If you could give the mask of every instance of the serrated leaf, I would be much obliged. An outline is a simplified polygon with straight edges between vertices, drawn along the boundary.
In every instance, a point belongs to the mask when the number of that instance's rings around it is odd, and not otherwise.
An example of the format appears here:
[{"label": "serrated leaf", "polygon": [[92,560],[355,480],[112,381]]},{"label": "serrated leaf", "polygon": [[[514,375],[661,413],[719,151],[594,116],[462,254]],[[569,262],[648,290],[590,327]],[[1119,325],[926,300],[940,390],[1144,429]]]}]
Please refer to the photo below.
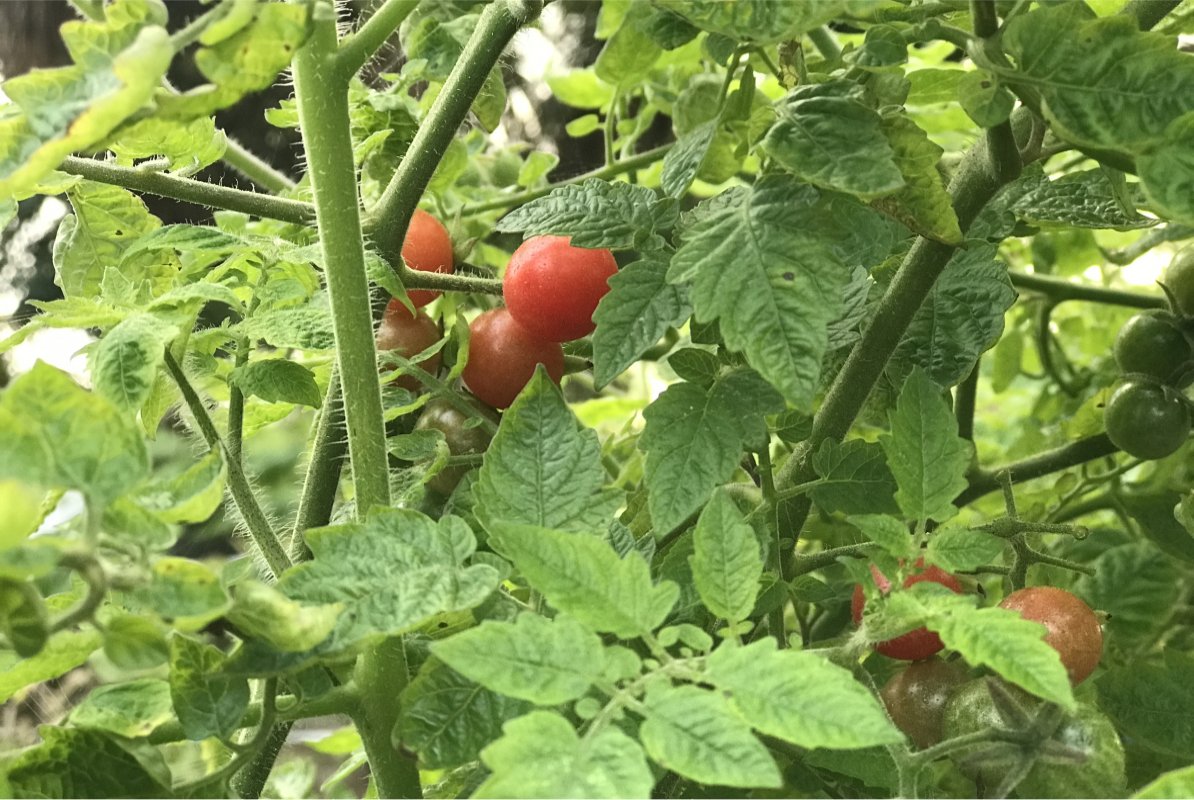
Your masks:
[{"label": "serrated leaf", "polygon": [[432,654],[463,675],[498,693],[543,705],[556,705],[580,698],[601,675],[604,664],[601,639],[572,618],[563,615],[552,620],[530,613],[523,613],[512,622],[485,621],[479,626],[434,643],[431,648]]},{"label": "serrated leaf", "polygon": [[183,121],[149,117],[121,127],[116,136],[106,143],[107,148],[117,155],[120,164],[131,167],[138,159],[165,158],[171,170],[190,171],[207,166],[221,159],[226,150],[227,138],[224,132],[217,128],[212,117],[206,116],[187,121]]},{"label": "serrated leaf", "polygon": [[276,309],[256,314],[237,325],[232,326],[231,332],[255,341],[261,340],[274,347],[281,349],[324,350],[334,347],[334,334],[330,311],[325,308],[311,306],[306,308],[288,309]]},{"label": "serrated leaf", "polygon": [[1181,570],[1176,562],[1149,542],[1137,541],[1107,549],[1090,564],[1095,573],[1081,576],[1073,590],[1092,607],[1109,615],[1105,625],[1107,635],[1114,647],[1130,652],[1149,647],[1171,622],[1173,611],[1177,606],[1182,589]]},{"label": "serrated leaf", "polygon": [[603,388],[639,359],[642,353],[656,343],[670,327],[681,325],[691,313],[687,287],[669,284],[666,279],[668,263],[660,258],[647,257],[620,268],[609,280],[610,290],[601,300],[593,316],[596,327],[593,339],[594,381],[597,388]]},{"label": "serrated leaf", "polygon": [[659,199],[654,191],[642,186],[591,178],[580,183],[563,186],[510,212],[496,224],[495,229],[501,232],[521,232],[526,237],[541,235],[569,236],[573,246],[589,248],[631,249],[656,249],[659,242],[657,231],[668,228],[675,224],[677,213],[675,201]]},{"label": "serrated leaf", "polygon": [[418,675],[402,693],[400,700],[401,715],[394,732],[394,740],[419,754],[419,764],[422,769],[444,769],[475,761],[484,747],[498,738],[503,724],[530,711],[533,707],[530,703],[497,694],[466,678],[433,658],[425,662]]},{"label": "serrated leaf", "polygon": [[149,314],[133,314],[116,325],[101,339],[92,356],[91,371],[96,391],[112,400],[120,408],[134,411],[140,408],[148,397],[163,359],[166,345],[179,333],[179,329]]},{"label": "serrated leaf", "polygon": [[905,186],[905,180],[896,165],[894,153],[883,132],[880,115],[857,98],[857,85],[842,79],[825,83],[799,87],[789,94],[777,107],[779,118],[762,141],[762,148],[778,163],[806,182],[869,200],[896,192]]},{"label": "serrated leaf", "polygon": [[899,511],[894,498],[896,487],[895,479],[887,465],[882,448],[877,444],[855,439],[840,443],[827,438],[813,455],[813,466],[820,479],[809,492],[813,500],[823,511],[853,514],[890,514]]},{"label": "serrated leaf", "polygon": [[16,798],[157,798],[170,796],[170,773],[161,753],[149,745],[100,731],[46,726],[39,728],[42,743],[21,753],[6,765],[6,789]]},{"label": "serrated leaf", "polygon": [[660,765],[686,778],[706,784],[751,787],[778,787],[782,785],[781,775],[768,751],[752,733],[748,725],[735,713],[722,695],[690,686],[673,687],[660,685],[647,692],[643,702],[645,717],[639,732],[643,745],[651,759]]},{"label": "serrated leaf", "polygon": [[970,571],[982,566],[997,562],[1005,547],[1005,541],[989,534],[955,525],[947,525],[936,529],[930,537],[925,555],[926,561],[952,573]]},{"label": "serrated leaf", "polygon": [[905,515],[917,521],[932,519],[945,522],[957,512],[951,501],[968,485],[965,475],[973,454],[973,444],[957,436],[957,423],[941,395],[941,390],[921,369],[915,368],[907,379],[900,393],[895,409],[889,412],[891,431],[880,440],[899,489],[895,497]]},{"label": "serrated leaf", "polygon": [[546,711],[535,711],[503,725],[504,736],[482,750],[481,759],[492,773],[472,796],[480,798],[649,798],[654,779],[638,743],[613,726],[605,727],[581,739],[568,721],[558,714]]},{"label": "serrated leaf", "polygon": [[93,328],[108,329],[123,319],[126,312],[117,309],[98,298],[77,297],[46,302],[33,301],[29,303],[43,312],[31,319],[14,333],[0,342],[0,353],[6,352],[27,339],[31,335],[44,328]]},{"label": "serrated leaf", "polygon": [[250,697],[248,680],[218,674],[225,661],[225,656],[217,648],[176,633],[170,638],[170,666],[169,683],[172,702],[185,736],[192,740],[200,740],[213,736],[226,737],[236,730],[248,707]]},{"label": "serrated leaf", "polygon": [[1158,221],[1141,215],[1133,209],[1123,207],[1115,196],[1113,187],[1102,169],[1095,169],[1065,174],[1053,181],[1041,176],[1040,181],[1024,190],[1011,205],[1011,209],[1021,221],[1037,226],[1053,226],[1101,229],[1131,230],[1155,226]]},{"label": "serrated leaf", "polygon": [[134,591],[130,599],[141,608],[151,609],[160,616],[173,622],[177,629],[191,631],[198,630],[222,615],[228,609],[229,601],[216,573],[200,562],[178,557],[161,557],[153,563],[149,584]]},{"label": "serrated leaf", "polygon": [[628,9],[618,29],[609,36],[597,58],[594,67],[597,76],[606,82],[615,86],[630,87],[641,83],[662,53],[662,48],[643,29],[643,23],[652,16],[652,9],[646,4],[631,4]]},{"label": "serrated leaf", "polygon": [[746,646],[721,645],[707,660],[709,681],[729,695],[731,703],[751,725],[760,731],[805,748],[855,749],[900,742],[902,738],[875,697],[846,670],[814,654],[778,649],[774,639],[764,638]]},{"label": "serrated leaf", "polygon": [[759,543],[754,531],[724,492],[715,492],[702,511],[694,531],[694,553],[690,560],[695,585],[706,607],[717,616],[732,623],[747,619],[754,607],[764,564]]},{"label": "serrated leaf", "polygon": [[728,348],[744,354],[748,362],[795,406],[808,409],[819,384],[821,361],[828,344],[827,325],[840,315],[843,289],[849,278],[849,269],[840,261],[826,229],[819,226],[823,211],[815,206],[817,193],[785,176],[762,178],[751,190],[730,190],[704,203],[686,219],[683,244],[673,257],[668,280],[677,283],[693,281],[692,298],[697,322],[717,321]]},{"label": "serrated leaf", "polygon": [[790,39],[798,39],[802,34],[814,29],[834,18],[846,8],[848,0],[807,0],[797,3],[777,3],[770,0],[738,0],[728,3],[712,3],[701,0],[656,0],[656,4],[703,30],[724,35],[740,42],[770,43]]},{"label": "serrated leaf", "polygon": [[956,214],[938,169],[938,164],[943,152],[914,121],[903,115],[893,115],[883,118],[883,130],[893,152],[894,162],[905,180],[905,187],[888,196],[877,199],[872,203],[874,207],[901,222],[917,234],[951,245],[961,245],[963,237]]},{"label": "serrated leaf", "polygon": [[715,486],[728,480],[739,461],[746,441],[762,429],[764,415],[782,410],[782,399],[757,374],[749,370],[738,370],[722,375],[709,389],[689,383],[674,384],[644,410],[645,428],[638,446],[647,453],[645,481],[650,493],[648,499],[653,527],[660,536],[676,527],[703,504]]},{"label": "serrated leaf", "polygon": [[477,515],[489,527],[499,521],[521,523],[562,530],[600,530],[606,527],[621,499],[618,492],[601,488],[606,475],[600,460],[600,446],[595,432],[580,425],[567,406],[559,390],[540,369],[503,417],[497,433],[487,451],[473,490]]},{"label": "serrated leaf", "polygon": [[62,631],[52,635],[46,644],[36,656],[24,659],[11,650],[0,651],[0,702],[5,702],[26,687],[58,677],[80,665],[101,645],[101,636],[96,630]]},{"label": "serrated leaf", "polygon": [[1194,758],[1194,687],[1188,679],[1194,660],[1188,654],[1168,651],[1162,659],[1138,660],[1128,665],[1112,668],[1096,679],[1100,708],[1112,718],[1121,733],[1152,750],[1185,759]]},{"label": "serrated leaf", "polygon": [[104,731],[130,738],[146,737],[160,725],[173,719],[174,715],[169,682],[151,677],[126,682],[96,687],[71,712],[69,721],[73,727]]},{"label": "serrated leaf", "polygon": [[180,474],[166,479],[155,480],[139,490],[135,498],[139,505],[151,511],[164,522],[172,524],[197,523],[206,521],[224,501],[225,468],[222,456],[219,452],[210,452]]},{"label": "serrated leaf", "polygon": [[282,652],[300,652],[314,647],[326,639],[332,631],[343,608],[342,602],[316,605],[297,603],[271,587],[249,579],[239,582],[232,587],[233,604],[225,616],[246,635],[264,639]]},{"label": "serrated leaf", "polygon": [[670,581],[653,584],[647,562],[636,552],[621,559],[606,540],[591,535],[568,533],[525,525],[499,523],[494,525],[491,539],[525,576],[532,587],[540,591],[551,605],[597,631],[612,633],[622,638],[633,638],[652,631],[666,619],[678,596],[678,587]]},{"label": "serrated leaf", "polygon": [[128,260],[141,253],[162,250],[172,250],[190,253],[200,257],[212,257],[231,254],[246,246],[245,240],[240,237],[220,230],[212,226],[187,224],[173,224],[159,227],[140,237],[122,252],[122,260]]},{"label": "serrated leaf", "polygon": [[229,382],[240,389],[247,396],[256,396],[267,402],[282,402],[303,405],[318,408],[322,402],[322,396],[313,373],[307,367],[285,358],[256,359],[233,369],[229,375]]},{"label": "serrated leaf", "polygon": [[846,520],[861,532],[868,540],[877,544],[890,555],[896,558],[906,558],[915,554],[918,549],[916,541],[910,534],[907,524],[893,516],[877,514],[851,515]]},{"label": "serrated leaf", "polygon": [[661,180],[661,187],[669,197],[679,198],[684,196],[700,171],[718,132],[721,122],[719,118],[704,122],[680,136],[676,143],[664,158]]}]

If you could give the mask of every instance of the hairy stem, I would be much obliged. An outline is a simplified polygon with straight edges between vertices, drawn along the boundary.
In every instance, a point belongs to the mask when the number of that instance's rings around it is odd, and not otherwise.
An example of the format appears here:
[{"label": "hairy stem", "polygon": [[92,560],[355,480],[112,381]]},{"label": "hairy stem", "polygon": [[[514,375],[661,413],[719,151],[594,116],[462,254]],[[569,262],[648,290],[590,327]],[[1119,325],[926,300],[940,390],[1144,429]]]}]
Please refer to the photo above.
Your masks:
[{"label": "hairy stem", "polygon": [[384,0],[364,24],[341,41],[336,58],[336,66],[343,78],[351,77],[373,58],[406,17],[417,7],[419,0]]},{"label": "hairy stem", "polygon": [[338,368],[333,367],[323,406],[319,413],[314,440],[310,449],[311,454],[293,527],[290,548],[291,557],[296,563],[310,559],[310,554],[302,535],[309,529],[328,524],[336,497],[343,463],[348,449],[340,374]]},{"label": "hairy stem", "polygon": [[296,185],[292,179],[252,152],[234,138],[227,136],[227,145],[222,160],[264,190],[275,193],[293,189]]}]

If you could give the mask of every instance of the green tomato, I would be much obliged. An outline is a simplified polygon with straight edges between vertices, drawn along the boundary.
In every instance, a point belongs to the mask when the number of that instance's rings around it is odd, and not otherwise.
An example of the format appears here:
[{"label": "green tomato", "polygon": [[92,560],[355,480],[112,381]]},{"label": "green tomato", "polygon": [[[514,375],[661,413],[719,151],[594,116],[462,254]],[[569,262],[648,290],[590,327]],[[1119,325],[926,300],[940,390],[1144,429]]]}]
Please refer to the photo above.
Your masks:
[{"label": "green tomato", "polygon": [[1190,361],[1192,354],[1191,345],[1178,326],[1178,321],[1170,311],[1150,310],[1133,316],[1119,331],[1114,346],[1115,359],[1121,371],[1126,374],[1140,373],[1164,382],[1169,382],[1183,365]]},{"label": "green tomato", "polygon": [[[415,425],[415,430],[438,430],[444,435],[450,454],[454,456],[478,454],[484,452],[493,436],[480,424],[470,424],[473,419],[442,398],[436,398],[428,403]],[[451,494],[464,476],[472,467],[466,465],[446,466],[428,481],[427,487],[446,497]],[[493,410],[473,402],[479,414],[497,422],[499,417]]]},{"label": "green tomato", "polygon": [[1176,311],[1183,316],[1188,317],[1194,316],[1194,248],[1186,248],[1177,254],[1164,272],[1160,282],[1168,291],[1172,299]]},{"label": "green tomato", "polygon": [[1104,413],[1104,421],[1107,433],[1113,443],[1128,454],[1143,459],[1159,459],[1174,453],[1188,438],[1191,428],[1190,414],[1183,397],[1170,387],[1150,382],[1129,380],[1119,387],[1108,400]]}]

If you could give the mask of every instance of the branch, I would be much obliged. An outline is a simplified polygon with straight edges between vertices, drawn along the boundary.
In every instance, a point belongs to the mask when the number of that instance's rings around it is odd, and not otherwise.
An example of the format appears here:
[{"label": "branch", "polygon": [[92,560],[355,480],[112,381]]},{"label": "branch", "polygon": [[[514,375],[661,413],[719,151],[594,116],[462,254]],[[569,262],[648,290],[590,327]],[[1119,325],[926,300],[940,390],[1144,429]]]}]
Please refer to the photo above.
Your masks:
[{"label": "branch", "polygon": [[342,389],[339,370],[334,364],[317,425],[314,441],[310,449],[311,454],[293,527],[289,553],[295,562],[303,562],[311,557],[303,537],[306,530],[328,524],[335,501],[343,463],[348,449],[346,434]]},{"label": "branch", "polygon": [[348,79],[357,72],[370,61],[409,14],[417,7],[419,0],[385,0],[382,4],[357,31],[345,37],[341,42],[335,58],[337,69],[343,78]]},{"label": "branch", "polygon": [[290,177],[275,168],[252,152],[235,139],[229,136],[222,160],[264,190],[275,193],[286,191],[295,188],[296,184]]},{"label": "branch", "polygon": [[314,207],[309,203],[241,190],[192,179],[116,165],[94,159],[69,156],[58,166],[61,171],[98,182],[214,208],[244,213],[249,215],[309,226],[314,220]]},{"label": "branch", "polygon": [[1013,272],[1008,273],[1013,285],[1017,288],[1035,292],[1046,296],[1056,303],[1064,301],[1083,301],[1143,309],[1163,308],[1167,305],[1164,297],[1157,295],[1146,295],[1141,293],[1073,283],[1067,280],[1043,275]]},{"label": "branch", "polygon": [[165,365],[176,383],[210,450],[221,452],[228,472],[229,487],[235,503],[256,546],[265,560],[274,580],[292,565],[285,550],[277,538],[261,508],[238,459],[233,457],[226,449],[205,406],[178,363],[167,348],[165,355]]},{"label": "branch", "polygon": [[1006,472],[1013,483],[1019,483],[1057,472],[1100,458],[1115,454],[1118,450],[1104,432],[1062,446],[1001,467],[980,471],[970,477],[970,486],[953,501],[959,507],[967,505],[981,497],[1000,488],[999,475]]}]

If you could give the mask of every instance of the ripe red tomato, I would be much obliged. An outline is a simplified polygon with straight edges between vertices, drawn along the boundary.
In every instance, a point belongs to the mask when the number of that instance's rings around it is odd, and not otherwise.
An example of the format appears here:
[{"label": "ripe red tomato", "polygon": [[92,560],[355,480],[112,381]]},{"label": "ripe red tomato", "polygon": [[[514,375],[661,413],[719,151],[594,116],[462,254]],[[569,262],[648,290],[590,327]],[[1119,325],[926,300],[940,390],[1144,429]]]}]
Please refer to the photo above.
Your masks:
[{"label": "ripe red tomato", "polygon": [[[451,239],[445,227],[432,215],[420,209],[415,210],[404,239],[401,255],[407,266],[414,270],[451,274],[454,270],[454,259]],[[423,307],[439,296],[440,292],[431,290],[412,290],[407,293],[416,308]]]},{"label": "ripe red tomato", "polygon": [[[396,298],[388,303],[376,334],[376,346],[379,351],[393,351],[405,358],[411,358],[431,346],[441,338],[439,327],[428,315],[421,311],[411,314]],[[393,384],[412,391],[418,391],[423,384],[413,375],[403,375],[393,380]],[[441,355],[437,353],[417,363],[423,369],[433,374],[438,370],[441,363]]]},{"label": "ripe red tomato", "polygon": [[893,722],[920,750],[941,742],[944,709],[955,689],[969,680],[968,671],[959,662],[947,662],[934,658],[914,663],[892,677],[879,692]]},{"label": "ripe red tomato", "polygon": [[504,307],[482,313],[470,325],[469,358],[462,375],[465,386],[479,399],[492,407],[501,409],[509,406],[533,376],[537,364],[543,364],[550,378],[558,384],[563,376],[564,366],[563,352],[558,343],[541,341],[523,328]]},{"label": "ripe red tomato", "polygon": [[505,274],[503,286],[504,297],[511,314],[525,329],[538,338],[553,342],[571,341],[592,333],[595,328],[592,316],[600,300],[609,290],[608,279],[618,271],[611,251],[604,249],[586,249],[571,246],[569,237],[551,236],[537,236],[525,241],[512,255]]},{"label": "ripe red tomato", "polygon": [[1023,618],[1043,624],[1047,630],[1045,641],[1058,652],[1073,685],[1079,684],[1092,674],[1101,659],[1103,639],[1098,617],[1086,603],[1068,591],[1049,586],[1039,586],[1022,589],[1010,594],[1000,603],[1000,607],[1018,612]]},{"label": "ripe red tomato", "polygon": [[[927,659],[943,649],[944,645],[936,633],[922,627],[876,645],[877,651],[890,658],[913,661]],[[956,577],[935,566],[924,567],[923,558],[917,560],[915,567],[919,570],[908,576],[902,584],[905,588],[919,582],[930,581],[943,585],[956,594],[962,591],[961,583]],[[852,600],[852,616],[856,625],[861,622],[866,601],[862,585],[856,585]],[[875,565],[871,565],[871,572],[877,587],[884,596],[890,592],[891,584]]]}]

